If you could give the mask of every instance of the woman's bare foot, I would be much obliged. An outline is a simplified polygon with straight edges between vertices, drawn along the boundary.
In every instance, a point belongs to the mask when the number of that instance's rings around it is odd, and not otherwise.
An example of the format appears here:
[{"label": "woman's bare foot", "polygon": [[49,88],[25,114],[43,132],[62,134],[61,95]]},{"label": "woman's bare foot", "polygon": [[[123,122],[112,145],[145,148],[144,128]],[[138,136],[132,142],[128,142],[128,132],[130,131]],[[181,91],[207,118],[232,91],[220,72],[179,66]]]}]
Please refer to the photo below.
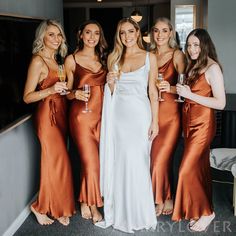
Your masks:
[{"label": "woman's bare foot", "polygon": [[32,204],[30,208],[31,210],[34,214],[37,220],[40,225],[50,225],[55,221],[51,219],[45,214],[38,213],[33,207]]},{"label": "woman's bare foot", "polygon": [[90,212],[90,207],[85,203],[81,203],[81,216],[85,219],[91,219],[92,217],[91,210]]},{"label": "woman's bare foot", "polygon": [[167,199],[169,200],[165,200],[164,207],[162,213],[164,215],[169,215],[173,213],[173,200],[171,199]]},{"label": "woman's bare foot", "polygon": [[157,204],[155,208],[156,214],[156,216],[160,216],[162,214],[164,206],[164,204]]},{"label": "woman's bare foot", "polygon": [[65,216],[63,216],[56,219],[62,224],[62,225],[67,226],[69,225],[70,221],[69,217]]},{"label": "woman's bare foot", "polygon": [[92,219],[94,224],[101,221],[103,217],[102,216],[101,214],[95,205],[94,205],[90,207],[92,215]]},{"label": "woman's bare foot", "polygon": [[189,227],[191,227],[198,221],[194,219],[190,219],[189,223]]},{"label": "woman's bare foot", "polygon": [[197,222],[193,224],[190,228],[193,232],[194,231],[198,232],[205,231],[215,217],[215,215],[214,211],[211,215],[207,216],[202,216],[198,219],[200,220],[195,221]]}]

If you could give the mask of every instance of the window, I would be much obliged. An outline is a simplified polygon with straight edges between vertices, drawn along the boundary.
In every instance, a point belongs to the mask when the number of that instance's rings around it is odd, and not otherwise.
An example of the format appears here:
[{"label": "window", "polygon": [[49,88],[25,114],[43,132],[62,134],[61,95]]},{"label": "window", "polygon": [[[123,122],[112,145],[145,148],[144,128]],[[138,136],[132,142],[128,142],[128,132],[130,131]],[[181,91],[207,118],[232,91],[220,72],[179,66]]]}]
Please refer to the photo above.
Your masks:
[{"label": "window", "polygon": [[176,5],[175,10],[175,30],[178,32],[180,41],[180,47],[183,48],[184,48],[186,40],[186,38],[190,31],[192,31],[196,26],[196,6],[194,5]]}]

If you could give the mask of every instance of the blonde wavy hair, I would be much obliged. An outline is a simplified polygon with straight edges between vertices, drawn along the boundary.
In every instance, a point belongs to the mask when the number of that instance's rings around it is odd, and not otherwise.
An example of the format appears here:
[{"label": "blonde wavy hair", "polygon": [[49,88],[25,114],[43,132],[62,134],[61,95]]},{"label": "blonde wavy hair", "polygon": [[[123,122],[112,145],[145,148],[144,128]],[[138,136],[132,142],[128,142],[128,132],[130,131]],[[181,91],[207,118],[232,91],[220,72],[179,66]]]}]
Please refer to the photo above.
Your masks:
[{"label": "blonde wavy hair", "polygon": [[64,58],[67,54],[68,47],[67,46],[66,41],[66,37],[62,26],[59,21],[49,19],[41,22],[39,26],[37,28],[35,34],[35,39],[34,39],[32,52],[33,54],[37,54],[39,52],[44,49],[45,45],[43,40],[47,29],[49,26],[53,26],[57,27],[62,35],[62,41],[60,46],[58,49],[57,54]]},{"label": "blonde wavy hair", "polygon": [[175,49],[179,48],[179,47],[177,43],[175,35],[176,35],[173,25],[172,25],[170,20],[168,18],[164,17],[160,17],[156,19],[153,26],[152,26],[150,38],[151,40],[150,51],[155,52],[157,52],[157,46],[153,36],[153,33],[155,26],[158,22],[162,22],[168,25],[169,29],[171,32],[172,33],[168,43],[169,47]]},{"label": "blonde wavy hair", "polygon": [[119,21],[117,27],[114,40],[114,46],[113,50],[109,56],[107,66],[108,64],[108,70],[111,71],[113,70],[115,64],[116,65],[118,66],[118,70],[119,72],[122,65],[123,65],[125,50],[126,49],[121,40],[120,33],[121,27],[123,24],[128,22],[128,23],[132,24],[137,32],[139,32],[137,43],[139,48],[144,49],[142,42],[142,40],[140,28],[139,24],[137,22],[130,18],[124,18]]}]

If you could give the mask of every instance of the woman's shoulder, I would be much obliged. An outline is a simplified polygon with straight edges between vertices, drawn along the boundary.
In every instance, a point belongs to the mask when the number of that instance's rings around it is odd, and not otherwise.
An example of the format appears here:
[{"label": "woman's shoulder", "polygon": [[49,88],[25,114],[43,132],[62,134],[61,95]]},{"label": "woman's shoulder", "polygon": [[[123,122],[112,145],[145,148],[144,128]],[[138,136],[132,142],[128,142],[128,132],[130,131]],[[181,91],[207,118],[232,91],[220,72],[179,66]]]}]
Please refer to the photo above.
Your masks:
[{"label": "woman's shoulder", "polygon": [[204,74],[205,72],[205,76],[207,80],[207,81],[211,82],[211,79],[215,79],[213,81],[219,77],[223,77],[221,68],[219,64],[215,61],[211,59],[209,59],[208,62],[207,66],[203,69]]},{"label": "woman's shoulder", "polygon": [[46,65],[46,63],[41,55],[37,54],[34,54],[31,59],[31,61],[30,65],[36,68],[41,68]]},{"label": "woman's shoulder", "polygon": [[65,63],[70,63],[74,61],[74,54],[70,54],[66,56],[68,57],[65,58]]},{"label": "woman's shoulder", "polygon": [[176,60],[181,59],[179,58],[184,58],[185,56],[185,55],[182,50],[178,49],[175,49],[173,53],[173,59]]},{"label": "woman's shoulder", "polygon": [[76,67],[76,63],[75,59],[74,54],[70,54],[66,57],[65,62],[65,67],[67,71],[71,71],[74,72],[74,71]]},{"label": "woman's shoulder", "polygon": [[218,62],[214,61],[213,59],[209,58],[208,61],[207,65],[203,70],[203,72],[207,73],[211,73],[215,71],[215,72],[220,70],[221,72],[220,64],[219,66]]},{"label": "woman's shoulder", "polygon": [[154,61],[152,60],[156,61],[156,55],[152,52],[147,52],[149,56],[151,62],[152,61]]}]

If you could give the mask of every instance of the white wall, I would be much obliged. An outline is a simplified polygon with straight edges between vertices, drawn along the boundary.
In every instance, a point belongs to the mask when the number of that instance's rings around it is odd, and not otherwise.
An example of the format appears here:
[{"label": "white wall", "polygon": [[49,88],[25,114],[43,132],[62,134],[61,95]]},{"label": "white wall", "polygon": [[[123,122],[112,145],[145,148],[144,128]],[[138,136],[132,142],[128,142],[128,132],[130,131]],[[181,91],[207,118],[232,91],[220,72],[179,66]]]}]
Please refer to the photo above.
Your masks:
[{"label": "white wall", "polygon": [[31,119],[27,119],[21,124],[9,131],[0,133],[0,207],[1,211],[0,218],[0,235],[3,235],[25,208],[37,192],[39,187],[39,173],[40,153],[40,149],[37,137],[36,137]]},{"label": "white wall", "polygon": [[215,44],[218,56],[221,63],[223,67],[226,91],[228,93],[236,93],[236,34],[236,15],[235,11],[236,7],[236,0],[229,0],[225,1],[219,0],[208,0],[208,30]]},{"label": "white wall", "polygon": [[4,14],[15,15],[31,17],[36,18],[49,18],[56,19],[62,22],[63,22],[63,0],[0,0],[0,14]]}]

